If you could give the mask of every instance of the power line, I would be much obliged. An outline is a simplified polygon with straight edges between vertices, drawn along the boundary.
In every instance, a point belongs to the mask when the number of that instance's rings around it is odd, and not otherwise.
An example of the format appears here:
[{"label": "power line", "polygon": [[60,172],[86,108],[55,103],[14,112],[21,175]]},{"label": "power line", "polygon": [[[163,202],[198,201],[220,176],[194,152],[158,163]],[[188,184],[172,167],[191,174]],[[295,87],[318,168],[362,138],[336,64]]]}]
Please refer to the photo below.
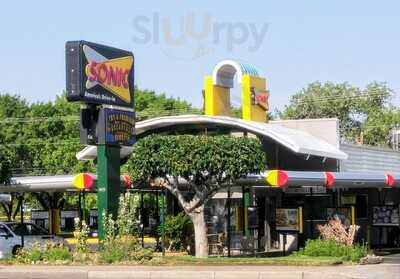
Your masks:
[{"label": "power line", "polygon": [[[7,118],[0,120],[0,123],[23,123],[46,122],[54,122],[61,121],[65,122],[70,121],[79,121],[79,117],[73,116],[60,116],[54,117],[31,117],[11,118]],[[351,96],[328,96],[322,97],[312,96],[303,100],[299,101],[295,99],[293,100],[294,104],[306,104],[310,102],[318,102],[338,100],[353,100],[377,96],[379,97],[384,95],[381,93],[369,93],[371,94],[366,94]],[[190,109],[162,109],[153,108],[149,109],[145,109],[141,111],[136,113],[138,117],[143,116],[151,116],[156,113],[157,116],[162,115],[168,115],[178,113],[201,113],[203,110],[194,108]]]},{"label": "power line", "polygon": [[307,97],[309,96],[300,96],[304,98],[301,100],[296,100],[296,95],[291,97],[291,101],[295,104],[305,104],[311,102],[309,101],[320,102],[328,101],[343,100],[355,100],[364,98],[366,99],[370,97],[381,97],[385,95],[381,93],[374,94],[370,93],[371,94],[366,94],[351,96],[327,96],[321,97],[313,96]]},{"label": "power line", "polygon": [[[71,121],[71,122],[80,120],[80,118],[75,116],[61,116],[57,117],[31,117],[11,118],[7,118],[0,120],[0,123],[23,123],[44,122],[55,122],[60,121],[64,122]],[[137,116],[150,116],[156,113],[159,115],[177,113],[199,113],[202,111],[199,109],[177,109],[167,110],[151,109],[147,109],[137,113]]]},{"label": "power line", "polygon": [[[11,118],[6,118],[0,121],[0,123],[8,123],[12,122],[23,123],[38,122],[73,121],[79,121],[79,117],[73,116],[54,116],[50,117],[33,117]],[[312,96],[306,99],[307,100],[298,101],[294,99],[295,104],[300,104],[307,103],[311,101],[321,102],[321,101],[344,100],[348,100],[365,98],[372,97],[379,97],[385,95],[379,92],[377,93],[365,93],[357,95],[351,96],[322,96],[320,97],[316,96]],[[147,108],[135,113],[139,116],[146,116],[154,114],[152,113],[157,113],[157,115],[163,114],[182,113],[198,113],[203,111],[199,108],[194,108],[184,109],[186,108],[178,109],[167,109],[151,108]],[[291,97],[295,97],[295,95]]]}]

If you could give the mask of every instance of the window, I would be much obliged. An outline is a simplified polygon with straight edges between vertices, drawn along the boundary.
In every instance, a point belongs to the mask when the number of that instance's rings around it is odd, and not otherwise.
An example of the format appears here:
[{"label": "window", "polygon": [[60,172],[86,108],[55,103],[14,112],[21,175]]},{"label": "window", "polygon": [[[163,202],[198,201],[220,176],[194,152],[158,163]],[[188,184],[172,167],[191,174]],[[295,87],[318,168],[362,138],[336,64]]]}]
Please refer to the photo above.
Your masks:
[{"label": "window", "polygon": [[10,224],[9,226],[14,233],[19,236],[24,235],[29,235],[29,232],[26,226],[26,224],[20,224],[16,223],[14,224]]},{"label": "window", "polygon": [[9,231],[4,226],[0,226],[0,235],[10,235]]},{"label": "window", "polygon": [[19,236],[24,235],[47,235],[48,233],[47,231],[35,225],[31,224],[22,224],[16,223],[14,224],[10,224],[10,227],[11,229],[15,234]]}]

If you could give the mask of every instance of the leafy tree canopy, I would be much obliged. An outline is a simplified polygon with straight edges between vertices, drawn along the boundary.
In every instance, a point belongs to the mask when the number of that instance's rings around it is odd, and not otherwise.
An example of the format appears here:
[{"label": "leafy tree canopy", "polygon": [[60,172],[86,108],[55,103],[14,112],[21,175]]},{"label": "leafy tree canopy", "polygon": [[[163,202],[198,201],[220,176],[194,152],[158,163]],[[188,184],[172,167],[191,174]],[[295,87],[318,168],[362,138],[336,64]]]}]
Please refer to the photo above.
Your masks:
[{"label": "leafy tree canopy", "polygon": [[0,184],[7,183],[9,180],[11,175],[11,171],[10,168],[11,164],[7,156],[6,152],[4,148],[0,148]]},{"label": "leafy tree canopy", "polygon": [[[352,86],[347,83],[336,84],[331,82],[327,82],[323,84],[315,81],[290,98],[290,102],[280,114],[281,119],[329,118],[338,118],[340,122],[340,131],[343,140],[353,142],[357,139],[363,138],[363,142],[367,144],[387,144],[387,136],[392,128],[398,123],[397,119],[398,111],[390,103],[390,98],[394,92],[385,84],[375,82],[370,84],[364,89]],[[377,118],[384,118],[385,122],[376,122]],[[383,131],[385,134],[378,134]]]},{"label": "leafy tree canopy", "polygon": [[[51,102],[35,102],[30,104],[20,96],[8,94],[0,94],[0,155],[1,173],[0,183],[10,176],[11,172],[15,175],[43,175],[72,174],[82,172],[95,172],[95,165],[89,161],[78,161],[74,155],[84,147],[80,144],[79,135],[79,116],[80,104],[67,101],[64,93]],[[193,110],[190,104],[168,97],[163,94],[159,95],[152,91],[136,89],[136,109],[141,119],[168,114],[177,114]],[[76,203],[74,199],[66,196],[67,206],[72,203]],[[8,218],[12,218],[12,209],[6,211]],[[39,195],[43,200],[47,200],[46,195]]]},{"label": "leafy tree canopy", "polygon": [[184,101],[170,97],[168,97],[164,94],[158,94],[153,91],[149,90],[141,90],[136,87],[135,96],[135,106],[137,114],[137,119],[138,121],[150,118],[168,115],[175,115],[187,113],[200,114],[201,110],[192,107],[192,105]]},{"label": "leafy tree canopy", "polygon": [[[74,155],[83,148],[79,139],[79,103],[67,102],[64,92],[52,102],[35,102],[31,104],[19,96],[7,94],[0,94],[0,142],[8,151],[7,157],[11,163],[11,168],[16,175],[43,175],[75,173],[85,171],[94,171],[94,165],[87,161],[78,161]],[[136,89],[135,104],[139,119],[155,117],[162,115],[175,114],[190,112],[199,112],[199,110],[193,109],[189,103],[180,100],[168,97],[164,94],[157,94],[153,91]]]},{"label": "leafy tree canopy", "polygon": [[132,154],[126,166],[132,176],[133,181],[147,181],[159,177],[168,178],[168,176],[181,177],[192,183],[201,187],[211,187],[210,191],[215,187],[236,179],[245,175],[263,170],[265,166],[265,155],[258,139],[241,137],[221,136],[199,136],[185,135],[173,136],[153,135],[138,141]]}]

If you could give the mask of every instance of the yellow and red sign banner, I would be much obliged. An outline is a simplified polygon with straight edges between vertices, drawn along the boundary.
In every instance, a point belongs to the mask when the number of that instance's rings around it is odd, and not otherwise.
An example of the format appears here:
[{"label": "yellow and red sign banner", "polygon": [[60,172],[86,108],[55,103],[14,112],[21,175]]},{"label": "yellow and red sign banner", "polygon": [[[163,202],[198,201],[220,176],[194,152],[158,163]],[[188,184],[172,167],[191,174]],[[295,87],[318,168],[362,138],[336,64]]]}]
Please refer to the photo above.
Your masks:
[{"label": "yellow and red sign banner", "polygon": [[281,170],[272,170],[268,172],[265,178],[266,182],[273,187],[285,187],[288,181],[288,176],[286,172]]},{"label": "yellow and red sign banner", "polygon": [[393,176],[387,173],[385,173],[385,182],[389,187],[393,187],[396,181],[395,180]]},{"label": "yellow and red sign banner", "polygon": [[334,184],[335,183],[335,179],[334,175],[330,172],[324,172],[325,181],[325,185],[327,188],[331,188]]},{"label": "yellow and red sign banner", "polygon": [[262,109],[267,110],[269,109],[269,92],[265,90],[260,90],[253,87],[251,89],[253,104],[256,105],[260,106]]},{"label": "yellow and red sign banner", "polygon": [[87,173],[80,173],[74,177],[72,183],[75,188],[82,191],[83,190],[91,190],[94,185],[94,179],[92,175]]}]

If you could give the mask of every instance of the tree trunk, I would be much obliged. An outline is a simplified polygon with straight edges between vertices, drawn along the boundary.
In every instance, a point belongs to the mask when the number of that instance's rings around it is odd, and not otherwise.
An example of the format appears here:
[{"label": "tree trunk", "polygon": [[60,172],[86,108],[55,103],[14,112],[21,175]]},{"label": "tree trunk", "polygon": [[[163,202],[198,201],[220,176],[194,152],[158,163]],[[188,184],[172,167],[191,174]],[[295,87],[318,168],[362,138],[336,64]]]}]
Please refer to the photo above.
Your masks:
[{"label": "tree trunk", "polygon": [[204,205],[202,205],[189,214],[190,217],[192,221],[194,227],[195,237],[195,251],[196,257],[207,257],[208,255],[208,246],[207,229],[204,217]]},{"label": "tree trunk", "polygon": [[12,213],[9,206],[4,206],[2,203],[4,211],[7,217],[7,221],[9,222],[12,221]]}]

